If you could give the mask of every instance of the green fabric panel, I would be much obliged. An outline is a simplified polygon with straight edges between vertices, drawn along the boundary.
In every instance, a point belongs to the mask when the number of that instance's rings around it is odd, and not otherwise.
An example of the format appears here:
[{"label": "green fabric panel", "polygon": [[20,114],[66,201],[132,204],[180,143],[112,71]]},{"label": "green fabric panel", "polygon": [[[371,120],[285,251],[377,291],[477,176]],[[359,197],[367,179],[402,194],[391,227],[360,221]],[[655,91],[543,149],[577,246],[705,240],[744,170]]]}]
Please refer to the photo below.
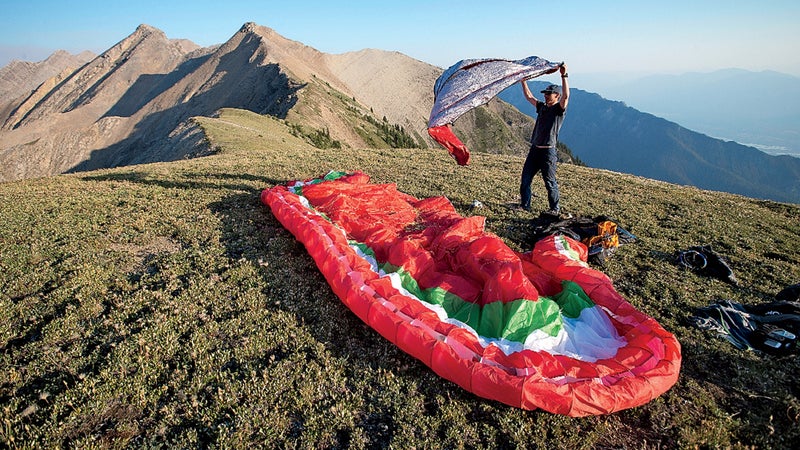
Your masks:
[{"label": "green fabric panel", "polygon": [[503,337],[513,341],[525,342],[526,337],[536,330],[539,330],[551,336],[557,335],[562,328],[562,319],[558,305],[548,297],[540,297],[537,301],[523,300],[518,300],[505,304],[505,308],[508,320]]},{"label": "green fabric panel", "polygon": [[[490,338],[503,338],[517,342],[524,342],[533,331],[540,330],[552,336],[557,335],[562,328],[561,311],[557,302],[548,297],[541,297],[537,300],[521,299],[506,303],[494,302],[484,306],[465,301],[452,293],[440,288],[421,289],[415,279],[401,267],[387,263],[379,265],[385,273],[396,273],[400,278],[402,287],[422,301],[432,305],[438,305],[443,308],[448,317],[464,323],[482,336]],[[570,306],[577,311],[583,303],[576,303],[571,299],[580,297],[572,293],[565,295],[561,293],[561,302]],[[364,253],[374,257],[374,252],[366,245],[353,242]],[[577,290],[583,292],[577,284],[572,283]]]},{"label": "green fabric panel", "polygon": [[431,304],[440,305],[445,311],[448,317],[458,320],[477,330],[480,323],[482,311],[479,305],[466,301],[444,289],[438,288],[426,289],[424,297],[419,297],[423,300]]},{"label": "green fabric panel", "polygon": [[347,175],[347,172],[337,171],[331,171],[323,177],[323,179],[318,180],[314,180],[315,183],[318,182],[335,180],[342,177]]},{"label": "green fabric panel", "polygon": [[541,297],[536,301],[521,299],[506,303],[500,302],[495,302],[485,305],[482,312],[482,318],[478,332],[483,336],[497,338],[504,338],[512,341],[523,342],[534,330],[539,330],[553,336],[557,335],[563,326],[558,305],[552,300],[546,297]]},{"label": "green fabric panel", "polygon": [[425,300],[424,294],[417,282],[410,274],[401,267],[398,267],[388,263],[379,265],[386,274],[396,273],[399,277],[403,288],[418,298]]},{"label": "green fabric panel", "polygon": [[594,302],[590,299],[581,286],[574,282],[566,280],[562,282],[562,292],[553,297],[564,315],[570,318],[577,319],[580,315],[582,310],[586,308],[590,308],[595,306]]},{"label": "green fabric panel", "polygon": [[[438,305],[442,307],[449,318],[462,322],[474,330],[481,336],[489,338],[501,338],[516,342],[524,342],[531,333],[538,330],[555,337],[563,327],[563,317],[578,318],[584,308],[593,307],[593,303],[577,283],[570,281],[562,282],[563,291],[552,297],[541,297],[535,300],[520,299],[509,302],[494,302],[483,306],[465,301],[457,296],[441,288],[421,289],[416,280],[402,268],[390,264],[377,262],[384,273],[394,273],[398,275],[403,288],[419,299],[431,305]],[[358,247],[363,253],[374,258],[374,251],[365,244],[351,241],[351,245]]]}]

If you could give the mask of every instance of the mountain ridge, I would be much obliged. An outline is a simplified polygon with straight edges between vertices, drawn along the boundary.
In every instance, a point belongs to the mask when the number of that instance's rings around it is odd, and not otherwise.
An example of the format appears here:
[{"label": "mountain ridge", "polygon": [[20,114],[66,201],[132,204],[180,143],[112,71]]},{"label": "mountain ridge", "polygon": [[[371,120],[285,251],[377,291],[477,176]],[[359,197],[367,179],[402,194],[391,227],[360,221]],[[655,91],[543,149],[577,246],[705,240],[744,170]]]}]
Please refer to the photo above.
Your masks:
[{"label": "mountain ridge", "polygon": [[[71,72],[67,66],[24,96],[0,99],[0,181],[200,156],[213,152],[193,118],[214,116],[221,108],[239,108],[285,120],[309,140],[322,139],[321,145],[389,148],[386,128],[408,135],[404,145],[439,148],[426,134],[427,117],[433,102],[432,86],[442,69],[399,53],[368,49],[334,55],[324,53],[295,40],[288,39],[269,28],[248,21],[223,44],[202,48],[186,40],[171,40],[161,31],[144,23],[113,47]],[[737,145],[698,135],[675,124],[653,126],[659,118],[577,90],[561,138],[581,160],[590,165],[677,183],[781,201],[800,202],[800,171],[792,160],[770,159]],[[502,96],[462,116],[453,127],[471,151],[524,155],[534,120],[526,102],[512,101]]]},{"label": "mountain ridge", "polygon": [[17,105],[5,119],[1,128],[3,145],[0,159],[3,163],[2,179],[24,178],[65,172],[91,157],[93,151],[110,146],[131,133],[142,116],[111,116],[107,113],[120,104],[119,100],[134,82],[172,72],[193,48],[182,41],[172,42],[159,30],[142,24],[130,35],[97,57],[55,83],[52,89],[37,89],[23,102]]},{"label": "mountain ridge", "polygon": [[0,67],[0,99],[12,99],[34,89],[48,79],[67,69],[76,69],[97,56],[93,52],[86,51],[73,55],[64,50],[57,50],[41,62],[32,62],[16,60],[9,62],[6,66]]},{"label": "mountain ridge", "polygon": [[[10,112],[1,119],[0,181],[156,161],[166,161],[208,154],[202,134],[190,118],[194,116],[212,116],[222,107],[240,108],[289,120],[305,135],[327,135],[335,145],[366,146],[388,146],[380,134],[381,120],[412,136],[417,146],[430,147],[434,143],[426,134],[426,116],[434,98],[430,87],[442,70],[394,51],[367,50],[332,56],[284,37],[269,28],[248,21],[224,44],[205,48],[180,40],[169,40],[159,29],[143,24],[123,40],[82,67],[60,79],[44,83],[22,100],[4,100],[0,105]],[[494,120],[494,125],[504,129],[505,141],[484,144],[493,148],[507,147],[506,152],[524,141],[523,133],[533,120],[501,104],[489,113],[495,117],[500,110],[509,120]],[[458,127],[467,143],[472,146],[473,128],[468,120]]]},{"label": "mountain ridge", "polygon": [[[675,123],[648,113],[644,113],[621,102],[607,100],[598,94],[571,87],[570,107],[559,137],[588,166],[638,175],[658,180],[712,190],[736,193],[748,196],[796,203],[800,202],[800,159],[789,156],[769,155],[755,148],[730,141],[723,141],[685,128]],[[535,111],[523,96],[519,87],[511,87],[498,96],[524,112],[535,117]],[[532,90],[537,91],[547,86],[544,82],[530,81]]]},{"label": "mountain ridge", "polygon": [[704,134],[723,140],[732,140],[772,154],[789,154],[800,158],[800,78],[788,74],[766,70],[757,72],[740,69],[723,69],[711,72],[691,72],[680,74],[649,75],[607,87],[604,91],[607,97],[623,100],[626,104],[644,112],[648,112]]}]

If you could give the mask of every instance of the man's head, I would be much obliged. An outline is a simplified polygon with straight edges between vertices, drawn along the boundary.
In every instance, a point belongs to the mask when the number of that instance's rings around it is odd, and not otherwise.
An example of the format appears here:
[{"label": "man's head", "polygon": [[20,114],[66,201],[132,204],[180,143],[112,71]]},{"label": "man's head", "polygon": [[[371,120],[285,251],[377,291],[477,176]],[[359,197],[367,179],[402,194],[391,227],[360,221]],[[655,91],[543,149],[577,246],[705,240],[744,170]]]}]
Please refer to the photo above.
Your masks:
[{"label": "man's head", "polygon": [[549,105],[553,105],[555,103],[559,101],[562,91],[561,87],[555,84],[551,84],[545,89],[541,91],[545,96],[545,103]]},{"label": "man's head", "polygon": [[559,86],[554,84],[550,84],[547,88],[541,91],[541,93],[546,94],[554,94],[561,95],[563,89]]}]

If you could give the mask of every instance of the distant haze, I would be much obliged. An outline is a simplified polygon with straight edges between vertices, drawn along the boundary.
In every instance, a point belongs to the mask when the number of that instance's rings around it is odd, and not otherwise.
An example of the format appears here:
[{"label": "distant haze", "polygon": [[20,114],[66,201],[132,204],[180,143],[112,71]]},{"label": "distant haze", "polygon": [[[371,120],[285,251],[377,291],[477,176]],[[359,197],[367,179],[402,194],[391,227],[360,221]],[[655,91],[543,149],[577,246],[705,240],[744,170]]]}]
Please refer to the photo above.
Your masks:
[{"label": "distant haze", "polygon": [[620,74],[573,74],[571,79],[574,86],[601,94],[606,98],[622,101],[633,108],[670,120],[684,127],[718,139],[734,141],[776,155],[784,154],[800,157],[800,78],[772,71],[755,72],[738,69],[727,69],[712,72],[641,76]]}]

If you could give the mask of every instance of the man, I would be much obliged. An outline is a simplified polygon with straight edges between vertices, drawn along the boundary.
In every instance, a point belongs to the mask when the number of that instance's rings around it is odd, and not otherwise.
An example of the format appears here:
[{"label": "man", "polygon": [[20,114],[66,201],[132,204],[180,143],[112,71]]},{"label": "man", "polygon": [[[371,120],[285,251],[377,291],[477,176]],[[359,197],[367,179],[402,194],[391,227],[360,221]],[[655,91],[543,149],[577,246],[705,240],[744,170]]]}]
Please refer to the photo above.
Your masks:
[{"label": "man", "polygon": [[558,69],[561,75],[561,86],[551,84],[541,92],[544,96],[544,101],[537,100],[532,94],[525,80],[521,81],[525,98],[536,108],[537,116],[531,140],[531,146],[523,167],[520,186],[521,208],[530,211],[531,193],[531,183],[536,174],[541,171],[548,196],[549,208],[545,214],[557,217],[561,215],[558,184],[556,179],[557,159],[557,153],[556,146],[560,129],[564,119],[569,99],[568,73],[566,64],[561,64]]}]

